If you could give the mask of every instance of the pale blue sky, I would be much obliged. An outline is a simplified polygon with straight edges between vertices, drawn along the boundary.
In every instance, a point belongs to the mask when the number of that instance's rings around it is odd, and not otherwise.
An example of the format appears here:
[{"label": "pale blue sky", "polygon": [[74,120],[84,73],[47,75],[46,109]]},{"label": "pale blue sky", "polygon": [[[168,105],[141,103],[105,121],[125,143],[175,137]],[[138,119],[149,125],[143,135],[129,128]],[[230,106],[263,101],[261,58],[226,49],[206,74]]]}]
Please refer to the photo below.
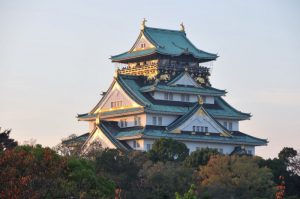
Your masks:
[{"label": "pale blue sky", "polygon": [[78,123],[75,117],[77,113],[84,113],[90,111],[100,98],[100,93],[107,89],[112,80],[114,66],[109,59],[110,55],[119,54],[129,49],[138,35],[142,18],[146,17],[148,26],[172,29],[179,29],[179,24],[184,21],[188,38],[198,47],[209,52],[216,53],[220,56],[213,66],[211,81],[214,87],[228,90],[226,100],[238,109],[253,114],[252,120],[241,123],[240,127],[242,131],[261,138],[267,138],[270,142],[267,147],[257,147],[257,154],[266,157],[275,157],[283,146],[290,146],[300,150],[300,38],[300,1],[154,1],[130,1],[52,0],[44,1],[0,0],[0,127],[5,128],[12,128],[12,137],[21,142],[33,138],[43,145],[54,146],[62,138],[74,133],[78,134],[85,133],[89,127],[84,122]]}]

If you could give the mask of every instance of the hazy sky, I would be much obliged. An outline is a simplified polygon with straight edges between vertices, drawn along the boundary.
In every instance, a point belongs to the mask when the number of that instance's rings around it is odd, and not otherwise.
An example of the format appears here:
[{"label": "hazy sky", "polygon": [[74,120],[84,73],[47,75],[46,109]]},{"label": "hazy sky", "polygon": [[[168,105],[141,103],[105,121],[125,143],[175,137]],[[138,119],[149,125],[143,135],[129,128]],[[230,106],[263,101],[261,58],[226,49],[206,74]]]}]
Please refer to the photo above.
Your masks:
[{"label": "hazy sky", "polygon": [[73,133],[80,134],[87,132],[89,126],[84,122],[76,122],[76,114],[89,112],[99,100],[101,91],[105,91],[111,83],[115,65],[110,62],[109,57],[129,50],[138,35],[142,18],[146,17],[148,26],[179,30],[181,21],[185,24],[187,35],[197,47],[220,56],[213,66],[211,80],[214,87],[228,90],[226,100],[240,111],[249,112],[253,115],[250,121],[241,122],[240,127],[241,131],[261,138],[267,138],[270,142],[267,147],[257,147],[257,155],[274,158],[283,146],[290,146],[300,150],[300,1],[176,1],[125,1],[73,0],[67,1],[59,0],[37,1],[29,0],[0,0],[0,126],[5,129],[12,128],[11,136],[21,142],[33,138],[43,145],[52,146],[59,143],[60,139]]}]

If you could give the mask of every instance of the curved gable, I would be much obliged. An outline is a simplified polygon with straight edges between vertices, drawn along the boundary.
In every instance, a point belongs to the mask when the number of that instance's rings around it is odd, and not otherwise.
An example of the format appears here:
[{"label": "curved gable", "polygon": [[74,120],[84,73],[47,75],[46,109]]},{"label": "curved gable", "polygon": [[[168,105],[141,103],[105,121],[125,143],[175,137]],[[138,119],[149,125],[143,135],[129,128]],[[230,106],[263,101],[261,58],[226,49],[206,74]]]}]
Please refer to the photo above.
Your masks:
[{"label": "curved gable", "polygon": [[97,107],[93,113],[96,114],[100,112],[103,112],[112,110],[130,108],[141,107],[138,103],[133,100],[123,89],[119,84],[117,81],[115,81],[112,86],[106,94],[101,100],[97,106]]}]

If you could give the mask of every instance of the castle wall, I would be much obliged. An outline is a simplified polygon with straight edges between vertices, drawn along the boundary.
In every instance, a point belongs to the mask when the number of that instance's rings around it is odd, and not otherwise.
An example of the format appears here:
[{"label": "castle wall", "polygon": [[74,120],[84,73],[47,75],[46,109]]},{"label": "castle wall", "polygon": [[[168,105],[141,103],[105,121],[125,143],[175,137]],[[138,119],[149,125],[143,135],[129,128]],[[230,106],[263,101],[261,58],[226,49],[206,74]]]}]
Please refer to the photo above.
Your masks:
[{"label": "castle wall", "polygon": [[[159,100],[166,100],[165,97],[165,92],[156,91],[152,93],[154,94],[152,95],[154,99]],[[204,103],[209,104],[214,104],[214,97],[210,96],[203,96],[204,98]],[[173,100],[170,101],[182,101],[182,94],[180,93],[172,93],[173,97]],[[198,100],[198,95],[195,95],[189,94],[189,102],[197,102]]]},{"label": "castle wall", "polygon": [[[220,153],[225,154],[229,154],[233,151],[236,146],[240,146],[238,145],[225,144],[213,143],[198,142],[186,141],[182,141],[187,147],[188,148],[190,153],[197,150],[198,149],[202,149],[206,148],[217,149]],[[134,148],[137,150],[147,151],[152,148],[154,141],[153,139],[142,139],[138,141],[141,144],[139,148]],[[253,155],[255,155],[255,150],[254,146],[245,146],[245,150]],[[126,142],[131,146],[132,146],[133,140],[131,140],[129,141]]]}]

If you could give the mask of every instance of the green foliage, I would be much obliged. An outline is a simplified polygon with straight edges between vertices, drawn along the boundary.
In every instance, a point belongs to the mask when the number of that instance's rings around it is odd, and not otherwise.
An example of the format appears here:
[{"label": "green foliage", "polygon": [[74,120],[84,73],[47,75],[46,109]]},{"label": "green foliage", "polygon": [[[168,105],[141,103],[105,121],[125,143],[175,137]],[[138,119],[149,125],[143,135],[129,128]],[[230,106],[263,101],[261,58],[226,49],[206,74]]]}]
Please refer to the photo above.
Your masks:
[{"label": "green foliage", "polygon": [[236,198],[251,199],[255,197],[269,198],[274,195],[274,184],[272,180],[272,174],[269,168],[260,168],[258,164],[260,159],[256,157],[238,156],[212,156],[207,165],[202,167],[199,173],[201,193],[207,193],[213,198],[227,199],[228,198]]},{"label": "green foliage", "polygon": [[111,198],[114,193],[114,184],[107,180],[96,176],[95,170],[93,164],[85,160],[79,159],[70,159],[59,155],[54,151],[49,148],[43,148],[40,144],[35,147],[29,146],[19,146],[12,150],[6,150],[0,157],[0,198],[66,198],[70,197],[81,198]]},{"label": "green foliage", "polygon": [[189,150],[184,143],[171,139],[162,138],[160,139],[155,141],[152,148],[148,153],[148,158],[155,162],[160,161],[166,162],[167,161],[175,161],[179,162],[185,160],[189,153]]},{"label": "green foliage", "polygon": [[66,167],[66,162],[55,153],[55,152],[48,148],[43,148],[40,146],[35,147],[25,146],[19,146],[12,150],[6,150],[0,157],[0,190],[1,198],[41,198],[52,197],[56,194],[56,190],[60,190],[60,185],[61,175],[63,171]]},{"label": "green foliage", "polygon": [[288,164],[289,163],[289,159],[295,157],[297,155],[297,151],[292,148],[288,147],[285,147],[279,152],[278,157],[281,161],[282,160]]},{"label": "green foliage", "polygon": [[175,193],[176,199],[197,199],[196,190],[196,186],[193,184],[192,184],[189,190],[187,190],[189,191],[183,194],[185,195],[181,196],[178,192]]},{"label": "green foliage", "polygon": [[210,157],[214,155],[218,155],[219,153],[216,149],[212,149],[206,148],[205,149],[197,150],[193,152],[185,159],[184,164],[185,166],[190,167],[196,168],[200,166],[206,165],[210,158]]},{"label": "green foliage", "polygon": [[61,143],[53,147],[53,151],[54,150],[59,154],[63,156],[75,156],[79,157],[81,152],[81,148],[84,142],[85,141],[72,141],[75,140],[78,136],[74,134],[72,134],[68,136],[68,137],[61,140]]},{"label": "green foliage", "polygon": [[[285,148],[278,154],[279,158],[264,160],[257,157],[237,156],[220,156],[216,150],[204,149],[193,152],[189,155],[187,147],[183,143],[169,139],[161,139],[155,142],[152,149],[147,153],[136,151],[126,152],[114,149],[103,149],[96,144],[93,151],[84,157],[79,156],[78,149],[72,148],[62,148],[59,154],[49,148],[45,148],[40,145],[33,146],[15,146],[16,142],[8,137],[10,132],[6,132],[0,155],[0,198],[82,198],[113,198],[116,191],[120,198],[128,198],[135,199],[144,198],[158,199],[165,198],[188,199],[230,198],[257,199],[270,198],[274,196],[274,184],[272,180],[279,183],[278,176],[284,176],[286,187],[286,198],[299,198],[300,183],[299,170],[300,155],[292,148]],[[197,186],[190,184],[197,182]],[[272,179],[272,172],[275,177]]]},{"label": "green foliage", "polygon": [[68,161],[68,168],[66,186],[67,190],[69,193],[68,195],[76,196],[83,198],[109,198],[113,196],[114,188],[114,183],[96,175],[95,169],[93,164],[89,161],[84,159],[74,158],[70,158]]},{"label": "green foliage", "polygon": [[[9,138],[11,131],[11,129],[7,130],[2,131],[4,132],[0,132],[0,152],[4,151],[8,149],[11,149],[17,146],[18,143],[13,139]],[[0,129],[1,131],[1,127]]]},{"label": "green foliage", "polygon": [[175,162],[160,162],[154,163],[148,160],[143,166],[139,173],[140,182],[140,192],[136,193],[136,198],[151,198],[155,199],[166,198],[175,198],[174,192],[182,193],[186,192],[189,188],[190,184],[193,180],[193,169],[188,168],[184,167],[179,163]]},{"label": "green foliage", "polygon": [[137,166],[134,162],[134,158],[130,159],[128,155],[128,154],[125,153],[121,151],[114,149],[106,149],[97,154],[95,161],[97,174],[104,177],[108,178],[112,180],[116,183],[117,187],[123,190],[130,190],[135,180],[137,179],[138,171],[139,170]]},{"label": "green foliage", "polygon": [[300,197],[300,178],[299,174],[300,170],[300,157],[296,150],[292,149],[294,148],[285,147],[279,152],[278,157],[280,158],[276,158],[264,160],[263,159],[259,162],[261,167],[266,167],[270,168],[273,174],[273,180],[276,184],[280,184],[279,176],[283,176],[285,180],[285,195],[288,196],[296,196]]}]

